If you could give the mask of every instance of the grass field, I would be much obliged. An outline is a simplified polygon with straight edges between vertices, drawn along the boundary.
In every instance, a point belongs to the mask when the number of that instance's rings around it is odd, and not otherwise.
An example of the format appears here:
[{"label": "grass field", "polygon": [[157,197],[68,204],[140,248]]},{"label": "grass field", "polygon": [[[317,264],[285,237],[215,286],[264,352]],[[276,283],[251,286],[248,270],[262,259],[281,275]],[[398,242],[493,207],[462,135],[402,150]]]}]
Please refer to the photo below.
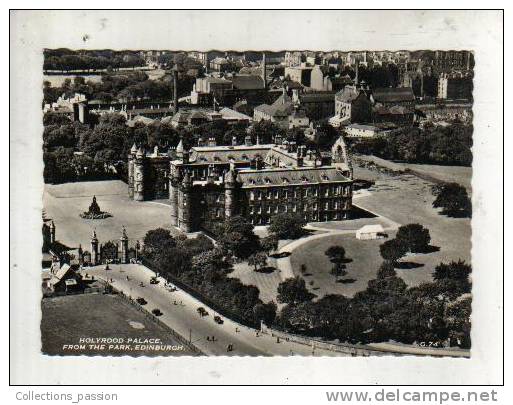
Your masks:
[{"label": "grass field", "polygon": [[[380,240],[361,241],[356,239],[354,235],[330,235],[307,243],[294,250],[290,258],[294,272],[304,278],[310,290],[320,298],[326,294],[341,294],[351,297],[357,292],[365,289],[369,280],[375,277],[378,268],[382,261],[379,252],[379,245],[384,241]],[[346,257],[349,262],[345,263],[347,276],[337,278],[345,282],[338,281],[330,272],[333,265],[324,253],[331,245],[342,245],[346,251]],[[306,267],[306,272],[301,274],[300,269],[303,263]]]},{"label": "grass field", "polygon": [[[354,203],[366,210],[377,213],[399,224],[419,223],[429,229],[431,237],[431,245],[435,248],[433,252],[426,254],[409,255],[402,259],[400,265],[395,271],[403,278],[408,285],[412,286],[431,281],[435,266],[441,262],[461,259],[471,263],[471,220],[467,218],[450,218],[439,214],[438,210],[432,208],[433,197],[431,193],[431,183],[409,174],[391,176],[364,168],[355,167],[355,178],[371,180],[376,183],[359,197],[354,199]],[[365,288],[369,279],[374,278],[382,261],[379,252],[379,245],[384,241],[357,241],[354,235],[339,235],[315,239],[295,249],[290,258],[294,273],[301,276],[300,269],[302,263],[306,265],[311,275],[304,277],[307,283],[313,279],[312,291],[319,296],[330,293],[336,293],[352,296],[356,292]],[[343,278],[356,280],[351,283],[337,283],[329,272],[332,265],[324,254],[325,249],[334,244],[341,244],[347,250],[347,257],[353,259],[347,266],[348,275]],[[319,224],[326,228],[338,228],[338,224],[330,225]],[[369,223],[376,222],[373,218]],[[470,178],[466,180],[470,185]],[[389,237],[394,236],[393,231]],[[469,175],[471,171],[465,171]]]},{"label": "grass field", "polygon": [[[51,355],[93,355],[168,356],[193,355],[190,351],[173,338],[166,328],[149,319],[146,315],[118,297],[112,295],[96,294],[83,294],[85,295],[66,296],[42,300],[42,319],[41,323],[42,345],[42,352]],[[80,338],[117,338],[116,342],[106,343],[105,349],[90,348],[89,343],[85,343],[85,348],[80,347],[64,348],[64,345],[80,345]],[[162,345],[167,349],[161,350],[143,349],[142,345],[151,343],[145,339],[153,339],[156,345]],[[141,345],[138,350],[137,344]]]}]

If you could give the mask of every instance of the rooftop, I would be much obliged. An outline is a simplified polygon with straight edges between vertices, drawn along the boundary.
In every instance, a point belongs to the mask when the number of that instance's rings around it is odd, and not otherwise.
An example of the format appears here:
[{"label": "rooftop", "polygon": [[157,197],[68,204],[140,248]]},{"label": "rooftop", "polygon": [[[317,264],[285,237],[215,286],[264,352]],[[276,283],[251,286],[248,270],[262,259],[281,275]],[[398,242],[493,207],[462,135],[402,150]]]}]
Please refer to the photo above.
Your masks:
[{"label": "rooftop", "polygon": [[373,92],[372,96],[376,102],[389,102],[387,103],[395,102],[414,101],[415,99],[414,94],[412,88],[408,87],[402,88],[376,88]]},{"label": "rooftop", "polygon": [[351,180],[341,174],[335,167],[329,166],[324,167],[303,167],[268,169],[259,170],[249,169],[240,170],[238,173],[238,181],[242,183],[242,187],[249,187],[275,185],[286,185],[319,184],[331,182],[350,182]]}]

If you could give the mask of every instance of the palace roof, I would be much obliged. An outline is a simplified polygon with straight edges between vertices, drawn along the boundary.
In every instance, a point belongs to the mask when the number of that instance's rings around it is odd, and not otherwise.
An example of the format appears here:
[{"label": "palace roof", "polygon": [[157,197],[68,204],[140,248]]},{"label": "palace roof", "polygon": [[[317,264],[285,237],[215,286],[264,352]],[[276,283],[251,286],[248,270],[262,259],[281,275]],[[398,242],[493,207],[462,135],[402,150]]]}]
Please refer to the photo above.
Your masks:
[{"label": "palace roof", "polygon": [[351,180],[343,175],[337,168],[331,166],[327,167],[313,167],[266,169],[262,170],[255,170],[249,169],[239,170],[238,175],[238,180],[242,185],[243,188],[247,188],[272,185],[277,186],[331,183],[334,182],[351,182]]}]

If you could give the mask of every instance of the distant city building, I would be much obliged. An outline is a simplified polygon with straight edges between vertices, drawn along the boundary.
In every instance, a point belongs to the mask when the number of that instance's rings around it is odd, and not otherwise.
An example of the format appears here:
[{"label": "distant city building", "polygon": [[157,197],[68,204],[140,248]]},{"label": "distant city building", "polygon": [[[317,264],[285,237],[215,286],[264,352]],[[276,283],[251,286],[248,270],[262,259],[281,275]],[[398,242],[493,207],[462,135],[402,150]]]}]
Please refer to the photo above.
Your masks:
[{"label": "distant city building", "polygon": [[303,63],[299,66],[294,66],[286,67],[284,73],[286,78],[291,80],[297,82],[306,87],[310,87],[311,83],[311,79],[312,67],[307,65]]},{"label": "distant city building", "polygon": [[433,61],[433,66],[439,70],[445,72],[453,70],[471,70],[474,64],[474,60],[472,52],[468,51],[435,51]]},{"label": "distant city building", "polygon": [[353,85],[354,86],[345,86],[344,89],[336,93],[335,98],[335,114],[330,120],[330,125],[337,127],[344,124],[351,123],[365,123],[371,121],[372,109],[372,105],[365,91]]},{"label": "distant city building", "polygon": [[306,62],[306,59],[302,53],[297,51],[293,51],[293,52],[288,51],[285,53],[284,60],[284,65],[287,67],[299,66],[302,62]]},{"label": "distant city building", "polygon": [[311,77],[310,88],[314,90],[325,91],[338,91],[342,89],[347,85],[352,84],[353,81],[347,76],[340,77],[335,75],[333,69],[331,69],[327,66],[315,65],[311,72]]},{"label": "distant city building", "polygon": [[472,100],[473,84],[472,76],[466,76],[455,74],[440,73],[438,80],[437,97],[439,99],[451,99],[456,100],[461,99],[468,100]]},{"label": "distant city building", "polygon": [[347,135],[347,137],[352,138],[370,138],[376,136],[379,132],[379,128],[375,126],[371,125],[355,124],[350,124],[344,127],[344,131]]}]

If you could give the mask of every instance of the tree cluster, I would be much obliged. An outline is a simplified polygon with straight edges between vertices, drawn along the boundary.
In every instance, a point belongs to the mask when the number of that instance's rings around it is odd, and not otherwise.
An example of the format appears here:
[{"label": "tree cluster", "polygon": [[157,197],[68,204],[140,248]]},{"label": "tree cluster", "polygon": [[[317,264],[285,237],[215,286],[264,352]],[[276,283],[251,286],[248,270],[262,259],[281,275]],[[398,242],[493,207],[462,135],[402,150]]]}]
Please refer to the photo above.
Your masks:
[{"label": "tree cluster", "polygon": [[[273,302],[263,303],[259,297],[258,287],[245,285],[238,279],[226,276],[232,271],[231,256],[226,254],[222,247],[215,247],[209,239],[203,236],[191,239],[184,237],[173,237],[168,230],[160,229],[148,231],[144,239],[144,244],[142,252],[145,260],[168,281],[179,281],[213,302],[227,315],[232,315],[253,325],[258,325],[262,319],[269,324],[273,323],[276,313],[276,306]],[[234,221],[229,226],[235,231],[244,227]]]},{"label": "tree cluster", "polygon": [[93,71],[107,69],[131,68],[145,66],[145,61],[141,56],[134,52],[125,51],[121,52],[111,51],[74,51],[66,49],[47,50],[44,51],[43,71],[52,70],[66,72],[74,70],[87,71]]},{"label": "tree cluster", "polygon": [[[139,71],[124,71],[122,72],[108,73],[101,75],[101,81],[86,80],[83,76],[77,76],[72,79],[68,78],[59,86],[53,87],[49,81],[43,82],[43,87],[44,103],[50,103],[55,102],[61,96],[69,97],[77,93],[84,94],[88,100],[97,100],[107,103],[115,101],[124,102],[128,102],[138,100],[160,100],[167,101],[171,99],[173,92],[173,82],[168,80],[151,80],[146,73]],[[192,86],[187,86],[190,90]]]},{"label": "tree cluster", "polygon": [[105,178],[126,177],[127,167],[127,157],[131,148],[134,143],[151,150],[156,146],[161,150],[166,151],[169,147],[178,145],[179,139],[178,132],[170,125],[157,121],[147,126],[139,123],[132,127],[127,127],[125,117],[114,113],[101,115],[98,124],[91,128],[53,113],[47,113],[44,117],[45,126],[43,136],[44,180],[48,183],[58,183],[74,181],[96,180]]},{"label": "tree cluster", "polygon": [[472,164],[472,140],[473,126],[455,122],[446,127],[429,126],[422,129],[414,127],[408,127],[390,135],[371,138],[349,140],[350,148],[357,153],[375,155],[385,159],[417,163],[469,166]]},{"label": "tree cluster", "polygon": [[472,268],[462,261],[439,265],[435,270],[434,281],[410,288],[396,275],[392,265],[385,262],[379,270],[377,278],[369,281],[367,289],[357,293],[352,299],[339,295],[327,295],[315,301],[304,296],[307,291],[303,283],[295,279],[285,280],[278,288],[280,299],[288,303],[282,310],[277,319],[277,325],[287,331],[328,339],[337,339],[342,342],[359,343],[379,342],[392,340],[409,344],[416,342],[434,342],[440,346],[449,339],[451,344],[465,348],[470,348],[471,283],[468,278]]},{"label": "tree cluster", "polygon": [[431,238],[428,229],[419,224],[410,224],[399,227],[395,239],[391,239],[386,241],[380,245],[380,252],[383,259],[388,262],[394,264],[407,253],[424,253],[428,251]]},{"label": "tree cluster", "polygon": [[469,217],[472,213],[472,205],[466,189],[462,186],[456,183],[446,183],[433,187],[433,193],[436,197],[433,203],[433,208],[442,208],[442,214],[454,217]]},{"label": "tree cluster", "polygon": [[281,214],[274,215],[271,219],[271,223],[269,227],[269,232],[274,235],[280,239],[296,239],[301,237],[305,235],[305,227],[307,223],[305,219],[301,215],[293,213],[279,213]]}]

